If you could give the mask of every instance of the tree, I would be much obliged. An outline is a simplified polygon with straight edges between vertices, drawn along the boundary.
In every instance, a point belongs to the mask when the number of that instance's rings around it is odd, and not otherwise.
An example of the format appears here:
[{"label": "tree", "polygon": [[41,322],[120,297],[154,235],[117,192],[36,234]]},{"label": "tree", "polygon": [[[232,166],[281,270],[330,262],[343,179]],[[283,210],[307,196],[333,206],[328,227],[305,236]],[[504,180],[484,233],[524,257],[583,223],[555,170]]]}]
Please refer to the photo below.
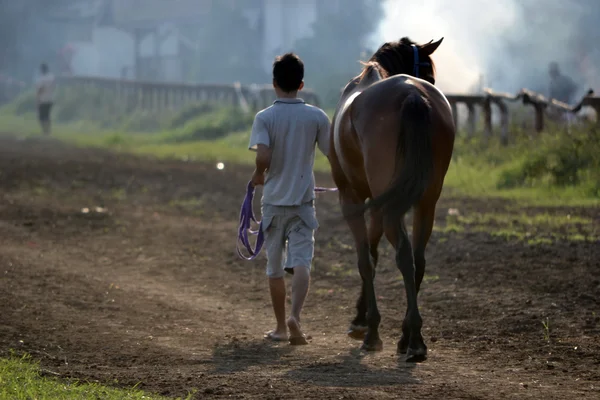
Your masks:
[{"label": "tree", "polygon": [[340,91],[347,82],[361,70],[360,60],[366,61],[373,53],[367,49],[367,39],[376,29],[383,16],[382,0],[345,0],[335,13],[320,12],[313,26],[313,37],[298,40],[295,45],[295,51],[305,62],[306,86],[314,89],[320,96],[326,106],[335,105],[339,99]]},{"label": "tree", "polygon": [[258,30],[251,27],[242,12],[241,7],[233,7],[224,2],[213,2],[213,8],[209,16],[201,23],[183,28],[184,35],[195,39],[198,47],[196,51],[189,49],[184,51],[184,63],[187,67],[186,78],[195,82],[230,83],[237,80],[243,83],[252,83],[264,81],[267,77],[261,67],[261,56],[259,34]]},{"label": "tree", "polygon": [[48,22],[46,16],[69,5],[75,4],[78,0],[54,0],[50,1],[44,0],[0,0],[0,71],[14,77],[27,81],[31,79],[31,74],[43,60],[48,60],[54,57],[57,44],[61,38],[61,31]]}]

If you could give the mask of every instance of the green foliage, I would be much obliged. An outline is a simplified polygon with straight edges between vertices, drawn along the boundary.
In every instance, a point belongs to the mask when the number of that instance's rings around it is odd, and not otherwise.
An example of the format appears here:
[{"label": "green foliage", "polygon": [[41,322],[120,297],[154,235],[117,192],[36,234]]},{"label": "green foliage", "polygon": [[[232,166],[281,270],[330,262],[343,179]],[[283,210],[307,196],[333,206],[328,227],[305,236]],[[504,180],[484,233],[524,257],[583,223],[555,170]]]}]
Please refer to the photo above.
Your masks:
[{"label": "green foliage", "polygon": [[55,102],[54,119],[58,122],[69,122],[80,120],[93,121],[103,128],[113,128],[117,126],[125,120],[133,110],[125,103],[116,100],[110,91],[106,91],[92,87],[61,87],[58,91]]},{"label": "green foliage", "polygon": [[[75,381],[60,380],[41,376],[41,370],[38,363],[33,361],[29,355],[19,357],[13,354],[10,358],[0,359],[0,399],[25,400],[35,399],[39,400],[104,399],[108,400],[137,399],[167,399],[161,396],[152,395],[136,389],[117,389],[93,383],[83,383]],[[192,398],[191,393],[187,398]]]},{"label": "green foliage", "polygon": [[216,139],[225,136],[230,133],[243,130],[251,130],[254,115],[249,114],[245,114],[234,108],[220,108],[195,118],[187,121],[182,128],[175,131],[167,142],[185,142]]},{"label": "green foliage", "polygon": [[533,187],[543,185],[560,187],[575,186],[586,183],[594,196],[600,196],[600,133],[596,127],[583,132],[579,131],[574,132],[570,135],[565,134],[534,147],[518,164],[502,172],[497,183],[499,189],[519,187]]},{"label": "green foliage", "polygon": [[119,119],[120,123],[115,127],[126,132],[155,132],[164,130],[170,128],[170,122],[173,113],[169,111],[158,111],[138,110],[140,109],[130,112]]},{"label": "green foliage", "polygon": [[[546,132],[538,135],[525,127],[512,126],[510,136],[510,145],[503,146],[496,136],[486,141],[480,132],[470,139],[461,134],[457,137],[452,161],[445,180],[445,188],[473,196],[501,196],[544,205],[568,204],[600,204],[600,131],[591,125],[580,125],[569,129],[549,123]],[[238,109],[211,103],[192,104],[176,112],[145,112],[107,104],[108,99],[100,93],[64,91],[61,95],[63,118],[55,127],[53,135],[78,145],[109,147],[116,150],[167,157],[241,163],[253,163],[253,157],[247,148],[254,113],[244,114]],[[3,108],[0,117],[0,131],[35,133],[39,131],[28,93]],[[315,169],[329,171],[328,161],[317,152]],[[332,109],[326,108],[331,118]]]},{"label": "green foliage", "polygon": [[[193,103],[177,111],[152,111],[137,109],[114,99],[109,92],[98,88],[72,87],[62,87],[57,92],[53,116],[54,121],[60,124],[93,126],[97,130],[116,130],[126,132],[166,132],[161,136],[167,142],[183,142],[218,138],[235,131],[250,130],[253,119],[253,115],[243,113],[238,109],[208,102]],[[33,120],[36,109],[34,93],[28,91],[2,109],[2,114],[27,117]],[[116,144],[112,139],[105,142],[112,146]]]},{"label": "green foliage", "polygon": [[537,203],[554,204],[571,202],[600,203],[600,141],[598,129],[588,124],[571,127],[569,132],[564,126],[548,124],[546,131],[540,134],[532,134],[531,130],[516,128],[510,132],[510,144],[504,147],[495,136],[487,142],[479,132],[475,138],[467,139],[462,133],[457,137],[452,162],[445,180],[446,187],[460,190],[462,194],[477,196],[497,196],[533,200]]},{"label": "green foliage", "polygon": [[178,128],[183,126],[190,121],[194,119],[215,111],[220,107],[213,103],[203,102],[201,103],[195,103],[190,105],[183,108],[174,115],[171,119],[169,126],[170,129]]},{"label": "green foliage", "polygon": [[22,93],[15,99],[10,103],[2,107],[2,112],[7,114],[11,114],[15,115],[22,116],[26,114],[36,112],[36,104],[35,93],[33,90],[29,90]]},{"label": "green foliage", "polygon": [[551,213],[542,213],[535,210],[530,210],[526,213],[519,209],[508,209],[504,212],[486,213],[471,212],[464,215],[447,215],[444,226],[435,226],[433,230],[446,234],[459,234],[465,231],[474,232],[485,232],[497,237],[513,240],[525,241],[531,245],[551,244],[557,241],[585,241],[594,242],[600,239],[600,231],[592,219],[570,215],[559,211]]}]

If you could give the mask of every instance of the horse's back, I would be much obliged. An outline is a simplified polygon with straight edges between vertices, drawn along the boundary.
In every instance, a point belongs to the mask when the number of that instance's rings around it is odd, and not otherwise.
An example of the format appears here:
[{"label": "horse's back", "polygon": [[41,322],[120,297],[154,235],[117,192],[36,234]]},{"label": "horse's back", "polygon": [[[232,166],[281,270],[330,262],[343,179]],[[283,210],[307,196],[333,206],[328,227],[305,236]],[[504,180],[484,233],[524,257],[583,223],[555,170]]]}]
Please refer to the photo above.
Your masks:
[{"label": "horse's back", "polygon": [[[423,80],[407,75],[395,75],[388,78],[379,80],[366,87],[356,86],[343,96],[338,106],[333,126],[333,145],[337,155],[341,172],[351,181],[355,187],[359,186],[366,197],[370,197],[373,186],[385,187],[394,174],[394,168],[386,168],[383,164],[393,166],[397,157],[397,147],[403,125],[401,109],[406,99],[412,94],[418,94],[428,103],[432,126],[432,149],[435,154],[434,158],[440,162],[440,176],[442,181],[450,161],[454,141],[455,131],[451,107],[443,93],[433,85]],[[367,176],[367,171],[378,171],[369,178]],[[370,181],[366,187],[361,183]]]},{"label": "horse's back", "polygon": [[408,75],[400,74],[379,81],[365,89],[361,93],[353,102],[352,106],[355,112],[354,115],[371,115],[366,119],[370,122],[380,119],[384,115],[397,115],[405,99],[410,95],[416,92],[425,99],[431,105],[432,118],[435,124],[444,130],[454,131],[454,125],[451,107],[445,95],[436,87],[428,82]]}]

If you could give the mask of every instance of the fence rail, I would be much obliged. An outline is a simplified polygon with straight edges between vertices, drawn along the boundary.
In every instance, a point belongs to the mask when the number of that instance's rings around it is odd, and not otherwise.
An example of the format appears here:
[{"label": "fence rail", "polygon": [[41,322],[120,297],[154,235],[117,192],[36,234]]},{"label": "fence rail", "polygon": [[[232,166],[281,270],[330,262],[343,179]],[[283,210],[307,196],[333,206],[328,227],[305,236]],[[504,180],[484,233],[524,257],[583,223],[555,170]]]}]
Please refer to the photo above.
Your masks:
[{"label": "fence rail", "polygon": [[[76,87],[91,88],[102,91],[109,92],[116,100],[137,108],[154,111],[165,109],[176,109],[195,102],[206,101],[219,103],[230,106],[239,107],[245,111],[254,111],[268,106],[276,99],[271,86],[265,85],[217,84],[187,84],[150,82],[92,77],[78,76],[76,77],[63,77],[59,78],[59,84],[65,87]],[[304,89],[301,96],[309,103],[320,106],[319,98],[312,90]]]},{"label": "fence rail", "polygon": [[509,109],[507,103],[520,101],[524,105],[532,106],[535,111],[535,129],[537,133],[544,130],[546,115],[548,111],[556,111],[565,113],[576,114],[584,107],[590,107],[594,109],[596,114],[596,124],[600,125],[600,97],[593,97],[594,92],[591,88],[574,107],[554,99],[547,99],[542,95],[526,89],[522,89],[515,95],[495,92],[490,89],[485,89],[483,95],[470,95],[448,94],[446,96],[452,108],[455,124],[458,125],[458,116],[457,107],[459,103],[467,107],[467,134],[470,136],[474,135],[476,127],[476,106],[480,107],[484,116],[484,134],[487,138],[493,134],[492,119],[492,104],[496,107],[500,114],[501,143],[507,144],[509,132]]}]

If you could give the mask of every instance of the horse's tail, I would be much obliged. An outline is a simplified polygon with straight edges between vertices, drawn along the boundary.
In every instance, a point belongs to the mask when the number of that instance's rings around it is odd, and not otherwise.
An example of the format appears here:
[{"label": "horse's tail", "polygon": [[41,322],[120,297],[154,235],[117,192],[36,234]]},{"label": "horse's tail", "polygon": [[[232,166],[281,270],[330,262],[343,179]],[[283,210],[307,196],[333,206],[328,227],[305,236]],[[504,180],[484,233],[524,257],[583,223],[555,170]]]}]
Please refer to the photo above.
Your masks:
[{"label": "horse's tail", "polygon": [[433,131],[432,126],[431,107],[428,100],[415,90],[405,98],[400,110],[400,119],[401,123],[396,153],[396,167],[395,178],[389,189],[379,196],[370,200],[367,204],[367,208],[382,208],[385,218],[394,221],[407,213],[410,209],[423,195],[428,186],[434,168],[432,144]]}]

